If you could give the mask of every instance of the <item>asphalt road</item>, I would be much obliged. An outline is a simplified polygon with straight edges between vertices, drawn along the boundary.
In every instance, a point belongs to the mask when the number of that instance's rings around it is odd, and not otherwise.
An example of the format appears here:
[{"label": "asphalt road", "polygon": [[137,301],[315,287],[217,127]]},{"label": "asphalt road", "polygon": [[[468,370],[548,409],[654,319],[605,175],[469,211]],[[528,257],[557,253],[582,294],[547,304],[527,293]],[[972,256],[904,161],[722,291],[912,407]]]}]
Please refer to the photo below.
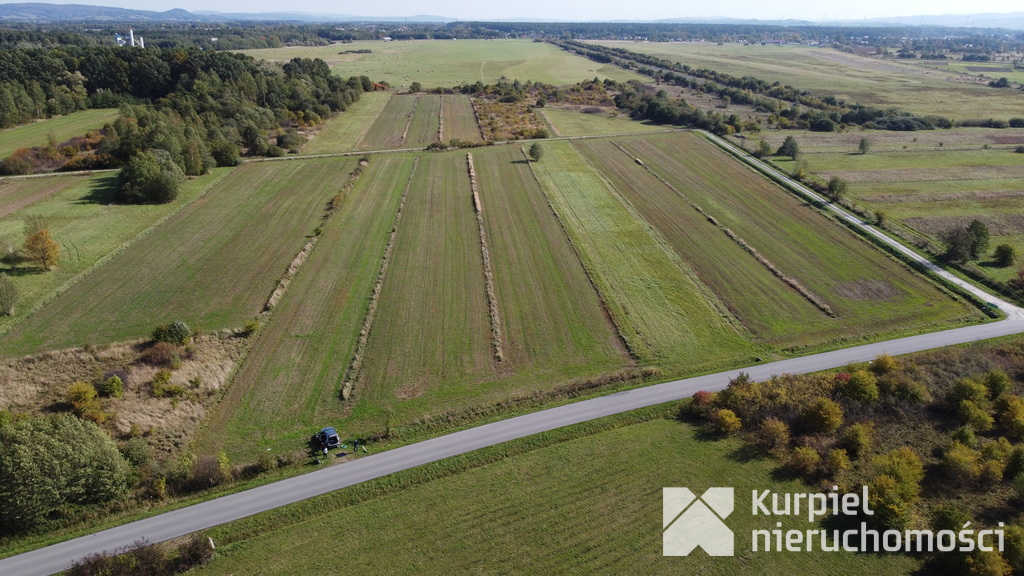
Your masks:
[{"label": "asphalt road", "polygon": [[[723,389],[742,371],[759,381],[781,373],[806,373],[839,367],[850,363],[867,361],[882,353],[898,355],[1014,334],[1024,333],[1024,311],[968,285],[986,301],[995,303],[1008,314],[1007,320],[848,348],[831,352],[773,362],[611,394],[489,424],[331,466],[313,472],[198,504],[0,560],[0,576],[42,576],[66,570],[72,562],[92,553],[125,547],[140,539],[158,542],[181,536],[438,460],[546,431],[636,409],[690,397],[699,390],[715,391]],[[902,245],[838,208],[832,208],[843,217],[857,222],[899,249],[908,250]],[[779,179],[790,179],[763,165],[762,170],[774,172]],[[825,201],[809,190],[803,189],[807,196]]]}]

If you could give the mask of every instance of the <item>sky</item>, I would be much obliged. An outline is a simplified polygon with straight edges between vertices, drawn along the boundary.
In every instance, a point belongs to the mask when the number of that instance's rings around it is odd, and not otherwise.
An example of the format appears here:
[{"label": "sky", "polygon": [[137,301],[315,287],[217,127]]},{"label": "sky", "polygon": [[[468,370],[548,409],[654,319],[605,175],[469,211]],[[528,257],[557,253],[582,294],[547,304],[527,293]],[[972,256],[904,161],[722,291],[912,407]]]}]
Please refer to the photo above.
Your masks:
[{"label": "sky", "polygon": [[691,17],[705,18],[718,17],[769,19],[798,19],[819,22],[823,20],[855,20],[878,17],[1023,12],[1024,6],[1019,0],[861,0],[847,3],[822,2],[818,0],[730,0],[726,2],[682,2],[674,0],[517,0],[510,2],[496,2],[492,0],[384,0],[380,2],[358,2],[333,0],[306,0],[294,3],[268,0],[77,0],[66,2],[49,2],[67,4],[89,4],[161,11],[177,8],[193,11],[243,12],[250,13],[282,11],[369,16],[405,17],[424,14],[467,20],[522,18],[545,20],[593,21],[608,20],[650,20]]}]

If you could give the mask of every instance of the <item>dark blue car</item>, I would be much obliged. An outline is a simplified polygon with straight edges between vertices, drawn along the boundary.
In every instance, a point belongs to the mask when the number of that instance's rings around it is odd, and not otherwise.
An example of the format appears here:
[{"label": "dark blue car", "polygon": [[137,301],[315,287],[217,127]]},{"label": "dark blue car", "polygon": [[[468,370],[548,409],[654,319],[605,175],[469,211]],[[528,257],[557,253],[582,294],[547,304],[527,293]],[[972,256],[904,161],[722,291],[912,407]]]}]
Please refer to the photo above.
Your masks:
[{"label": "dark blue car", "polygon": [[320,444],[321,448],[332,449],[340,446],[340,439],[334,427],[326,427],[319,432],[314,436],[314,440]]}]

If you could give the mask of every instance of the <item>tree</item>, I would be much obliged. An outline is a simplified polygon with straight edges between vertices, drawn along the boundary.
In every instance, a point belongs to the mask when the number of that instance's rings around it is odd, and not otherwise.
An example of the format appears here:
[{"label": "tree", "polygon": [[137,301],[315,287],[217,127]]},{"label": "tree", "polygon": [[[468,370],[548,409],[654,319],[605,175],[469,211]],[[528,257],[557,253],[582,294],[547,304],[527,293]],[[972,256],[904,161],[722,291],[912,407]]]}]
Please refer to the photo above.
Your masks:
[{"label": "tree", "polygon": [[879,209],[874,211],[875,222],[877,226],[884,226],[888,216],[886,211]]},{"label": "tree", "polygon": [[422,86],[420,82],[412,82],[409,88],[410,92],[415,92],[413,93],[421,92],[422,90]]},{"label": "tree", "polygon": [[7,275],[0,273],[0,315],[5,315],[12,316],[19,297],[19,293],[17,287]]},{"label": "tree", "polygon": [[939,235],[940,239],[946,244],[946,250],[943,256],[947,261],[957,263],[963,262],[967,261],[971,254],[972,237],[966,228],[956,226]]},{"label": "tree", "polygon": [[529,149],[529,155],[532,160],[536,162],[539,162],[543,156],[543,147],[538,143],[533,143]]},{"label": "tree", "polygon": [[40,524],[53,512],[70,504],[97,504],[121,498],[129,492],[131,473],[129,466],[110,437],[94,423],[82,420],[70,414],[58,414],[0,424],[0,531],[10,533],[32,529]]},{"label": "tree", "polygon": [[757,158],[764,158],[770,156],[771,152],[771,148],[767,141],[762,138],[759,141],[757,150],[752,154]]},{"label": "tree", "polygon": [[975,219],[969,225],[967,229],[970,236],[970,254],[972,259],[978,259],[983,254],[988,251],[990,235],[987,226],[979,220]]},{"label": "tree", "polygon": [[862,138],[859,143],[858,150],[863,155],[868,153],[870,149],[871,144],[869,138]]},{"label": "tree", "polygon": [[34,262],[45,271],[49,270],[58,263],[59,246],[52,238],[47,228],[36,229],[32,231],[33,226],[29,225],[30,230],[24,242],[23,249],[28,259]]},{"label": "tree", "polygon": [[798,144],[794,136],[790,135],[784,139],[783,143],[777,150],[776,155],[783,156],[789,156],[792,160],[796,160],[800,152]]},{"label": "tree", "polygon": [[184,176],[181,169],[173,162],[167,152],[160,150],[149,150],[134,155],[122,169],[119,177],[120,185],[120,200],[129,203],[167,203],[176,199]]},{"label": "tree", "polygon": [[827,197],[833,202],[839,202],[845,195],[848,187],[848,183],[838,176],[834,176],[828,181],[827,190]]},{"label": "tree", "polygon": [[1014,264],[1016,260],[1016,251],[1013,246],[1006,244],[1001,244],[994,250],[994,258],[998,266],[1003,267],[1008,267]]}]

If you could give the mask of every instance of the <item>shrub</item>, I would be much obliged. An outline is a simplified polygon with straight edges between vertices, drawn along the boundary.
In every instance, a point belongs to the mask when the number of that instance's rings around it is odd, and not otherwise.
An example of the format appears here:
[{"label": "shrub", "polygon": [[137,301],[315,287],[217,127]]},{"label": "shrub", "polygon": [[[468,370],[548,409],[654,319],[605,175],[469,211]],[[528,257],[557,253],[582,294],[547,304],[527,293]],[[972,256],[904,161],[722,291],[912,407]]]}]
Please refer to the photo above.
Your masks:
[{"label": "shrub", "polygon": [[843,414],[841,406],[833,400],[827,398],[819,397],[812,401],[802,414],[802,421],[805,428],[814,433],[831,434],[835,432],[842,424],[843,420]]},{"label": "shrub", "polygon": [[165,368],[160,370],[153,376],[152,385],[152,392],[155,397],[166,397],[164,396],[179,397],[185,394],[185,389],[182,385],[170,385],[171,371]]},{"label": "shrub", "polygon": [[105,380],[101,381],[97,388],[99,394],[106,397],[121,398],[123,395],[124,383],[117,375],[109,377]]},{"label": "shrub", "polygon": [[891,373],[879,378],[878,383],[880,389],[885,395],[890,396],[898,400],[923,405],[930,403],[932,399],[931,395],[927,388],[923,383],[912,378],[904,372],[897,372]]},{"label": "shrub", "polygon": [[715,412],[712,418],[712,424],[718,431],[724,434],[731,434],[739,431],[742,427],[742,423],[739,417],[731,410],[722,408]]},{"label": "shrub", "polygon": [[876,378],[872,373],[864,370],[857,370],[850,374],[850,377],[840,385],[839,390],[843,395],[855,400],[869,402],[879,399],[879,391]]},{"label": "shrub", "polygon": [[820,463],[821,465],[821,457],[816,450],[808,446],[800,446],[793,450],[786,463],[786,467],[795,474],[805,478],[810,478],[818,474]]},{"label": "shrub", "polygon": [[1024,445],[1015,446],[1008,458],[1007,456],[1005,473],[1007,477],[1013,478],[1020,474],[1024,473]]},{"label": "shrub", "polygon": [[1024,472],[1019,473],[1013,478],[1012,483],[1016,496],[1019,501],[1024,502]]},{"label": "shrub", "polygon": [[957,410],[957,415],[961,422],[974,428],[975,430],[984,432],[992,429],[994,422],[993,417],[983,408],[974,402],[969,400],[963,400],[960,404]]},{"label": "shrub", "polygon": [[1008,267],[1012,265],[1016,262],[1016,249],[1012,246],[1008,244],[999,244],[992,255],[997,265],[1001,267]]},{"label": "shrub", "polygon": [[178,347],[167,342],[160,341],[155,343],[144,351],[140,359],[143,362],[152,366],[161,366],[168,367],[172,366],[175,356],[180,357],[180,352]]},{"label": "shrub", "polygon": [[980,475],[979,480],[982,484],[987,485],[997,484],[1002,481],[1004,475],[1005,463],[995,460],[982,460],[980,467]]},{"label": "shrub", "polygon": [[987,405],[989,390],[984,384],[974,379],[961,378],[954,383],[947,395],[947,401],[950,407],[954,409],[958,409],[961,403],[966,400],[979,405]]},{"label": "shrub", "polygon": [[121,445],[120,450],[125,459],[134,466],[141,467],[149,463],[152,459],[152,449],[148,443],[143,438],[131,438]]},{"label": "shrub", "polygon": [[108,416],[102,409],[101,403],[97,396],[97,390],[91,383],[79,381],[72,384],[67,391],[66,398],[67,402],[72,405],[72,412],[81,418],[101,424],[107,420]]},{"label": "shrub", "polygon": [[896,359],[887,354],[877,355],[870,365],[870,371],[879,376],[880,376],[894,372],[899,369],[899,365]]},{"label": "shrub", "polygon": [[977,446],[978,441],[973,428],[965,425],[957,428],[952,431],[950,436],[954,441],[973,448]]},{"label": "shrub", "polygon": [[192,468],[189,480],[192,488],[198,490],[216,486],[229,479],[220,464],[219,458],[214,456],[203,456],[198,458]]},{"label": "shrub", "polygon": [[786,423],[775,417],[769,417],[764,420],[753,435],[753,442],[758,448],[767,453],[776,454],[780,454],[788,448],[791,437],[789,427]]},{"label": "shrub", "polygon": [[932,529],[936,532],[943,530],[958,531],[970,520],[970,516],[954,504],[950,503],[944,503],[937,506],[932,512]]},{"label": "shrub", "polygon": [[24,175],[32,172],[32,167],[30,163],[22,158],[11,156],[0,161],[0,175]]},{"label": "shrub", "polygon": [[851,461],[846,450],[837,448],[830,451],[825,459],[824,468],[830,477],[834,478],[841,473],[852,468]]},{"label": "shrub", "polygon": [[942,467],[947,477],[951,482],[962,486],[971,485],[977,482],[981,475],[981,453],[955,441],[945,452],[942,459]]},{"label": "shrub", "polygon": [[183,345],[190,341],[192,337],[192,329],[185,323],[180,321],[176,321],[170,324],[159,325],[153,330],[152,339],[159,342],[166,342],[178,345]]},{"label": "shrub", "polygon": [[1024,441],[1024,398],[1017,396],[1004,396],[999,403],[999,422],[1008,437],[1016,441]]},{"label": "shrub", "polygon": [[259,328],[259,322],[255,319],[247,322],[243,328],[242,333],[244,336],[249,337],[256,333]]},{"label": "shrub", "polygon": [[983,382],[989,393],[989,398],[996,399],[1009,390],[1012,383],[1006,373],[998,369],[993,369],[984,376]]},{"label": "shrub", "polygon": [[904,446],[874,458],[873,464],[880,474],[892,477],[896,480],[900,496],[909,502],[917,498],[920,492],[920,483],[924,477],[924,467],[919,457],[910,447]]},{"label": "shrub", "polygon": [[872,443],[873,424],[869,423],[856,423],[846,428],[840,436],[837,443],[838,447],[846,450],[849,455],[854,458],[860,458],[866,455],[870,451]]}]

